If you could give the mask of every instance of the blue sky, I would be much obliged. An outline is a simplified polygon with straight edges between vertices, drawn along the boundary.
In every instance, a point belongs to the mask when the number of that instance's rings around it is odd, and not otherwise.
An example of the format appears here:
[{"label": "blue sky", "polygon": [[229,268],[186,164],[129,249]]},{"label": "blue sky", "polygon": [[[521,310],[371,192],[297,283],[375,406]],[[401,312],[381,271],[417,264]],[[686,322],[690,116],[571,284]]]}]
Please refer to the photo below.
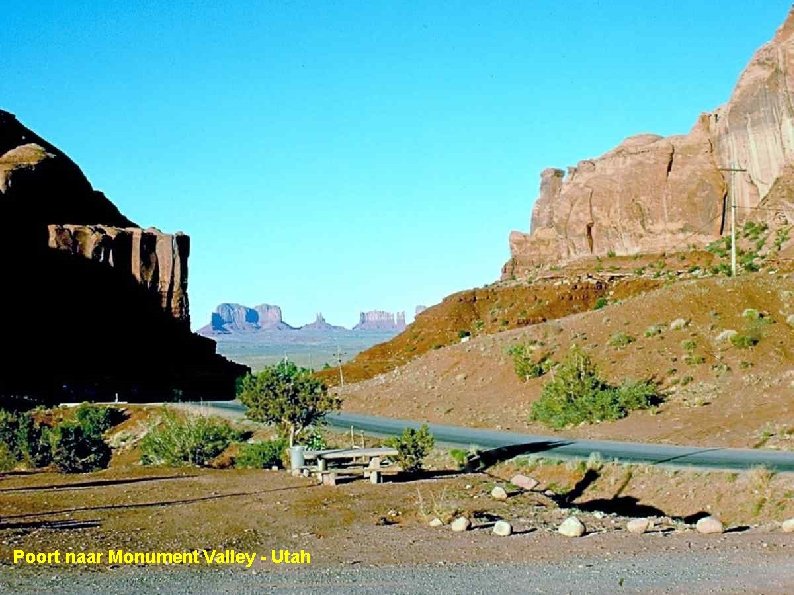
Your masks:
[{"label": "blue sky", "polygon": [[629,135],[643,132],[686,133],[699,114],[725,102],[743,66],[784,20],[789,1],[638,1],[392,2],[368,1],[90,2],[74,1],[7,3],[2,12],[0,105],[74,158],[92,182],[138,224],[191,234],[190,288],[193,328],[205,324],[217,302],[279,303],[289,323],[305,324],[320,310],[331,323],[353,325],[364,309],[408,310],[436,302],[455,291],[494,281],[508,257],[507,237],[512,228],[526,231],[542,168],[566,166],[603,153]]}]

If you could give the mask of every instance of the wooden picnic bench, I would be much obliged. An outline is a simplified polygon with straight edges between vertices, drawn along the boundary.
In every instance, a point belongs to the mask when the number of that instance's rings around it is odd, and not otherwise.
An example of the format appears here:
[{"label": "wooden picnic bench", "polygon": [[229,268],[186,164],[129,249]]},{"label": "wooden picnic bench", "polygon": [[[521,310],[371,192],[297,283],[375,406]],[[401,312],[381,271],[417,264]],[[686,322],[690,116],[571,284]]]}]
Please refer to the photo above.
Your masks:
[{"label": "wooden picnic bench", "polygon": [[397,449],[384,447],[369,448],[333,449],[310,451],[304,451],[304,461],[316,461],[315,465],[305,467],[318,478],[319,482],[325,485],[336,485],[337,476],[352,475],[362,475],[374,484],[379,483],[384,472],[396,472],[400,468],[389,461],[389,457],[395,457],[398,453]]}]

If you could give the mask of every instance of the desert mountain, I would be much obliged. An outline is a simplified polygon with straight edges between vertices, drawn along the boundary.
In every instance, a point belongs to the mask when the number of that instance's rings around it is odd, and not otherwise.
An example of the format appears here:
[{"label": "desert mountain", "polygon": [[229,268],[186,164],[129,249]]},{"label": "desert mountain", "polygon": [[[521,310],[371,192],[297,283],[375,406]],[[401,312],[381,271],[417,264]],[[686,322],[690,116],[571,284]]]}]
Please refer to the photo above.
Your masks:
[{"label": "desert mountain", "polygon": [[[771,41],[758,50],[740,77],[728,103],[714,111],[700,115],[689,134],[664,138],[649,133],[628,137],[620,145],[600,157],[581,161],[566,171],[548,168],[541,173],[540,193],[533,208],[529,234],[513,231],[509,240],[511,258],[503,269],[503,279],[522,276],[538,265],[557,264],[590,255],[657,253],[692,245],[703,246],[723,235],[730,220],[730,191],[735,195],[739,223],[748,219],[763,220],[772,225],[784,226],[794,222],[794,177],[790,166],[794,157],[794,8]],[[745,171],[727,172],[726,167]]]},{"label": "desert mountain", "polygon": [[4,256],[4,278],[8,281],[0,295],[0,311],[4,312],[3,332],[6,348],[0,364],[0,396],[23,396],[52,401],[121,397],[130,400],[167,399],[174,395],[233,398],[235,378],[248,369],[216,355],[214,342],[190,333],[187,288],[188,236],[165,234],[155,229],[141,229],[123,215],[101,192],[95,191],[78,166],[61,151],[25,127],[12,114],[0,110],[0,220],[5,228],[0,237],[0,251]]}]

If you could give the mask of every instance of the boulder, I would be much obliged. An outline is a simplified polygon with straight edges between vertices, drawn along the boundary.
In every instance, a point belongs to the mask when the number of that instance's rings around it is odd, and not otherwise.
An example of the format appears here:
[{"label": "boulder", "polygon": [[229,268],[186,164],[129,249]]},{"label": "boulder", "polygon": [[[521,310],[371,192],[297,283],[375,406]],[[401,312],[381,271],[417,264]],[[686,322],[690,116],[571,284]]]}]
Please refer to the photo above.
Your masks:
[{"label": "boulder", "polygon": [[632,519],[628,521],[626,527],[629,532],[635,534],[642,534],[646,532],[653,527],[653,520],[646,518],[639,518],[637,519]]},{"label": "boulder", "polygon": [[706,534],[719,534],[724,532],[724,525],[716,516],[708,516],[698,520],[696,524],[696,529],[699,533]]},{"label": "boulder", "polygon": [[512,526],[508,521],[500,520],[496,521],[493,527],[493,534],[500,536],[507,536],[511,535],[513,530]]},{"label": "boulder", "polygon": [[499,486],[495,486],[491,492],[491,497],[497,500],[503,501],[508,499],[508,495],[506,491],[503,487]]},{"label": "boulder", "polygon": [[429,526],[434,528],[437,527],[443,526],[444,523],[437,517],[435,517],[429,522]]},{"label": "boulder", "polygon": [[781,530],[786,533],[794,533],[794,518],[791,518],[786,520],[781,523]]},{"label": "boulder", "polygon": [[464,517],[458,517],[450,523],[450,527],[453,532],[463,532],[469,530],[471,526],[471,522],[468,518]]},{"label": "boulder", "polygon": [[522,474],[516,474],[511,478],[510,483],[524,490],[530,491],[536,488],[539,484],[539,482],[533,478]]},{"label": "boulder", "polygon": [[585,534],[586,529],[583,523],[575,516],[571,516],[564,520],[557,529],[559,533],[567,537],[579,537]]}]

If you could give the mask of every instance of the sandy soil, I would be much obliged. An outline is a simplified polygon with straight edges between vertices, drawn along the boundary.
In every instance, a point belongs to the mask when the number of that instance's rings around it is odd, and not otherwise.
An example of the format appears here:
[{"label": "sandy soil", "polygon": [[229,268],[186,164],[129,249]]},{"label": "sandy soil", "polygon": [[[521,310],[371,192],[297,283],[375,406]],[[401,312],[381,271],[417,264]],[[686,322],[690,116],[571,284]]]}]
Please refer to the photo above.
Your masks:
[{"label": "sandy soil", "polygon": [[[534,339],[556,362],[563,358],[573,343],[585,348],[608,380],[617,384],[628,378],[652,378],[659,382],[666,401],[658,408],[634,413],[621,421],[577,427],[563,431],[559,435],[718,446],[780,448],[791,449],[794,445],[794,329],[784,321],[794,312],[794,275],[761,273],[735,278],[710,278],[678,282],[606,307],[523,328],[475,337],[467,342],[433,350],[402,367],[369,380],[343,387],[344,408],[350,411],[460,425],[552,433],[548,428],[527,421],[532,403],[539,397],[545,377],[522,382],[516,375],[507,348]],[[768,324],[759,324],[760,344],[743,350],[717,337],[730,328],[744,334],[752,324],[741,315],[749,307],[767,313]],[[625,347],[610,346],[610,339],[618,333],[625,333],[635,340]],[[676,331],[669,327],[676,318],[684,318],[687,325]],[[656,324],[661,332],[646,337],[646,331]]]}]

